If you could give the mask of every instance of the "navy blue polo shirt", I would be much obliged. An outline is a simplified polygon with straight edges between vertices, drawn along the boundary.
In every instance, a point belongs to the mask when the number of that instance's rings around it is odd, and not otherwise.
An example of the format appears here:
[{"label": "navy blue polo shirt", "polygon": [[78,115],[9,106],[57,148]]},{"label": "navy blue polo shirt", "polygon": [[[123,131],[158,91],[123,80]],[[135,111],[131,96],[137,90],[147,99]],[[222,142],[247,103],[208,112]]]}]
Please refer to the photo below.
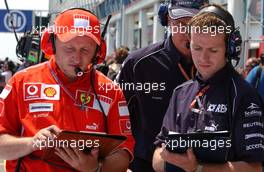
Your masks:
[{"label": "navy blue polo shirt", "polygon": [[[165,138],[170,130],[179,133],[188,133],[198,131],[217,131],[232,130],[232,145],[231,150],[233,157],[229,159],[232,161],[241,161],[256,162],[264,160],[264,148],[263,109],[263,105],[255,89],[252,88],[233,68],[229,63],[225,67],[220,70],[212,77],[208,81],[203,82],[198,75],[195,80],[189,81],[183,84],[175,89],[168,108],[164,118],[162,128],[155,143],[158,146],[165,141]],[[197,95],[197,93],[208,86],[208,88],[200,98],[200,106],[203,110],[198,113],[191,111],[192,103]],[[232,121],[234,125],[230,127],[229,118],[233,114]],[[195,108],[200,109],[197,104]]]},{"label": "navy blue polo shirt", "polygon": [[169,103],[169,101],[174,89],[181,84],[186,81],[177,64],[181,63],[186,72],[193,66],[188,64],[184,60],[185,58],[178,52],[173,43],[171,37],[169,37],[164,41],[157,43],[130,53],[122,66],[121,72],[117,75],[117,80],[121,87],[126,84],[143,85],[146,87],[142,89],[138,88],[134,89],[122,88],[128,104],[128,108],[130,113],[132,132],[136,142],[135,145],[135,157],[138,157],[147,161],[151,164],[153,153],[155,149],[154,141],[156,136],[159,132],[161,127],[163,118]]}]

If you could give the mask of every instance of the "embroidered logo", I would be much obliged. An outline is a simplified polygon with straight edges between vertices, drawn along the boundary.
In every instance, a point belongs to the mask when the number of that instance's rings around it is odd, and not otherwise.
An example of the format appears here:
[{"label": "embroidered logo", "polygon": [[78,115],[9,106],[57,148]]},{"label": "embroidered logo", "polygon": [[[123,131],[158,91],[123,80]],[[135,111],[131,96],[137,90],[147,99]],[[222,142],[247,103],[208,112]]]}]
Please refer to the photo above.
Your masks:
[{"label": "embroidered logo", "polygon": [[56,94],[56,90],[52,87],[48,87],[44,89],[44,94],[48,97],[54,97]]}]

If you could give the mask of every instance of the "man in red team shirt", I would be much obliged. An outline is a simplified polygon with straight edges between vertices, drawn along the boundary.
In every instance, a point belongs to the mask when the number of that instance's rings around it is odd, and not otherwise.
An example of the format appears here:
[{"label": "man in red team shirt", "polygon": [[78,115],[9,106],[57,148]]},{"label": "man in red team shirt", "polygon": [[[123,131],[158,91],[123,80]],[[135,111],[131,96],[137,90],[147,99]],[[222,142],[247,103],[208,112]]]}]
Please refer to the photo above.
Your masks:
[{"label": "man in red team shirt", "polygon": [[[102,45],[99,22],[96,16],[90,12],[83,9],[70,9],[61,13],[56,17],[53,29],[53,33],[50,33],[47,44],[41,43],[47,46],[48,43],[52,42],[53,55],[49,61],[23,70],[17,73],[8,83],[0,96],[0,159],[8,159],[6,167],[8,172],[14,171],[18,168],[22,171],[32,172],[39,171],[55,172],[80,171],[93,172],[98,171],[117,172],[126,171],[129,163],[133,157],[132,152],[134,141],[131,134],[129,116],[125,99],[122,92],[114,83],[92,67],[95,60],[98,48]],[[58,164],[41,160],[44,150],[40,150],[41,146],[54,138],[62,130],[105,132],[112,134],[125,135],[128,139],[116,150],[106,157],[102,162],[98,163],[98,148],[93,148],[89,154],[86,154],[77,147],[57,148],[55,153],[64,160],[65,165]],[[83,75],[77,76],[77,70],[83,71]]]}]

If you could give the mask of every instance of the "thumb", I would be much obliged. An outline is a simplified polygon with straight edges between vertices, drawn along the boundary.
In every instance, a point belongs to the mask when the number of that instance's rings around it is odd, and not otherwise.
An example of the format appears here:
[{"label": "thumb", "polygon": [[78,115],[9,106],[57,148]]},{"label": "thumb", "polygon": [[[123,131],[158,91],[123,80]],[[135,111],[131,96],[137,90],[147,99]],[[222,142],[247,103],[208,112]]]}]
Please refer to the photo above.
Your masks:
[{"label": "thumb", "polygon": [[189,159],[196,159],[195,154],[194,156],[193,149],[192,148],[188,148],[187,151],[188,160]]}]

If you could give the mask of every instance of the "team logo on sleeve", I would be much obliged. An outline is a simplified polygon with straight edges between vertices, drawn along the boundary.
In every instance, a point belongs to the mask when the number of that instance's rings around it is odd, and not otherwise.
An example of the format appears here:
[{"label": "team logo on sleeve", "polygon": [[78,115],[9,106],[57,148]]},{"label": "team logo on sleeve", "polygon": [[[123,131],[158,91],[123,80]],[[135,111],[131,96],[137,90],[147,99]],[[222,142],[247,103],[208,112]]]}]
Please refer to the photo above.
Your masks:
[{"label": "team logo on sleeve", "polygon": [[122,101],[118,103],[118,108],[120,117],[121,116],[129,116],[129,113],[126,101]]},{"label": "team logo on sleeve", "polygon": [[55,84],[51,84],[37,83],[25,83],[24,86],[24,99],[25,101],[30,100],[36,100],[40,99],[51,100],[59,100],[60,98],[60,89],[59,85]]},{"label": "team logo on sleeve", "polygon": [[119,122],[120,132],[123,134],[127,134],[125,135],[130,134],[131,134],[131,124],[129,119],[120,119]]}]

